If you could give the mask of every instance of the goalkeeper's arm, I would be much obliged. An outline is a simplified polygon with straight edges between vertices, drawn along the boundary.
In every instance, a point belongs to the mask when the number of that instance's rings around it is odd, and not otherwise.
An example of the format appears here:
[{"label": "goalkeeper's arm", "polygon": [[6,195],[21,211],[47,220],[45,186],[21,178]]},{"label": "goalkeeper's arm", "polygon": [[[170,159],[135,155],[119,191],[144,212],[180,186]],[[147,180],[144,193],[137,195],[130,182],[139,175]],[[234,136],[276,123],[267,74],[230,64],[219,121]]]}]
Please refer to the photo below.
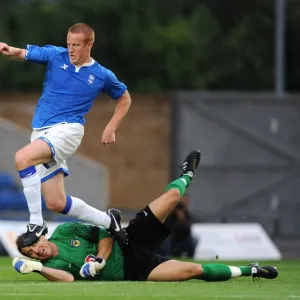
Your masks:
[{"label": "goalkeeper's arm", "polygon": [[106,261],[109,257],[112,251],[114,242],[113,238],[109,237],[106,237],[98,242],[98,251],[96,257],[98,257],[103,259]]},{"label": "goalkeeper's arm", "polygon": [[74,280],[74,276],[69,273],[66,272],[66,271],[54,269],[53,268],[43,267],[42,271],[39,273],[50,281],[63,282],[73,282]]},{"label": "goalkeeper's arm", "polygon": [[74,277],[70,274],[65,271],[46,267],[42,265],[42,263],[35,261],[34,261],[27,259],[23,259],[15,258],[12,263],[16,271],[23,274],[28,274],[33,272],[37,272],[39,273],[46,278],[51,281],[68,282],[72,282],[74,281]]}]

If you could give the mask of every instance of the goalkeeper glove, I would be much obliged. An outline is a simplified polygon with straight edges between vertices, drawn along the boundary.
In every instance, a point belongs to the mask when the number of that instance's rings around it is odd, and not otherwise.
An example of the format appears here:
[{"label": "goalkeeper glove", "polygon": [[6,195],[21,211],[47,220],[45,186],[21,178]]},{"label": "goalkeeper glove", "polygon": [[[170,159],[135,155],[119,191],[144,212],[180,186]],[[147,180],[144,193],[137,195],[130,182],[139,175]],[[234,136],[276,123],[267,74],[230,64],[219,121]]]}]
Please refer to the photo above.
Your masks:
[{"label": "goalkeeper glove", "polygon": [[81,267],[80,272],[81,277],[85,278],[92,277],[99,273],[100,270],[105,266],[106,262],[104,259],[95,257],[93,254],[89,255],[85,258],[85,264]]},{"label": "goalkeeper glove", "polygon": [[24,274],[28,274],[32,272],[41,272],[43,267],[42,263],[35,261],[34,261],[27,259],[21,259],[17,257],[15,257],[12,262],[14,269],[20,273]]}]

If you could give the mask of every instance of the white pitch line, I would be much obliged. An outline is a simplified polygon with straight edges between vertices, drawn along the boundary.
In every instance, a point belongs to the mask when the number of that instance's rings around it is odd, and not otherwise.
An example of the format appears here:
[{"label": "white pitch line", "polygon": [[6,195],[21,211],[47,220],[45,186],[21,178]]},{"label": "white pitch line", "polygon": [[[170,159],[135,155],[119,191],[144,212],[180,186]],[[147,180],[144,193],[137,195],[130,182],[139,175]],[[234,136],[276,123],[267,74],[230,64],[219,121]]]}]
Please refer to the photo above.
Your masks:
[{"label": "white pitch line", "polygon": [[[196,296],[200,299],[203,298],[209,299],[210,298],[227,298],[237,299],[235,298],[242,299],[256,299],[258,295],[227,295],[221,294],[223,295],[213,295],[209,296],[205,295],[204,294],[203,297]],[[13,297],[17,296],[21,297],[26,296],[37,297],[46,296],[46,294],[38,293],[24,293],[20,294],[16,293],[1,293],[1,296],[9,296]],[[260,295],[259,298],[266,299],[299,299],[300,295],[294,295],[278,296],[280,295],[274,296],[264,296]],[[151,295],[151,298],[158,298],[165,297],[170,298],[177,297],[177,295],[175,294],[158,294],[156,295]],[[85,296],[92,296],[96,294],[94,293],[86,293],[82,294],[74,293],[76,294],[67,293],[66,295],[70,296],[77,297],[84,295]],[[106,298],[119,296],[128,296],[127,294],[121,293],[116,293],[112,294],[106,294],[105,296]],[[141,295],[130,295],[131,298],[141,297]]]}]

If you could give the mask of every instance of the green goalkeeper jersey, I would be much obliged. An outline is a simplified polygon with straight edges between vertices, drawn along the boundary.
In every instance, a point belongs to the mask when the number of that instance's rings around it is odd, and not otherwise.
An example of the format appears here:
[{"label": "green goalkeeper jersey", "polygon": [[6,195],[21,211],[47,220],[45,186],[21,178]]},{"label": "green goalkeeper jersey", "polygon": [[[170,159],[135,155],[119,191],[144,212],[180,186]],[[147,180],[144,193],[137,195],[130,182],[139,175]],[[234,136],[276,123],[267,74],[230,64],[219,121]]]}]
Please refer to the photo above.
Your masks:
[{"label": "green goalkeeper jersey", "polygon": [[[79,273],[82,266],[85,262],[85,257],[90,254],[96,255],[98,251],[98,243],[93,236],[93,232],[94,226],[84,224],[76,222],[72,222],[60,225],[54,230],[54,231],[49,241],[53,242],[58,247],[59,251],[58,255],[46,261],[42,262],[45,267],[63,270],[73,275],[76,280],[82,279]],[[121,250],[116,240],[113,245],[113,248],[104,268],[94,278],[94,280],[124,280],[124,262]],[[98,235],[98,242],[102,239],[110,236],[106,229],[100,228]]]}]

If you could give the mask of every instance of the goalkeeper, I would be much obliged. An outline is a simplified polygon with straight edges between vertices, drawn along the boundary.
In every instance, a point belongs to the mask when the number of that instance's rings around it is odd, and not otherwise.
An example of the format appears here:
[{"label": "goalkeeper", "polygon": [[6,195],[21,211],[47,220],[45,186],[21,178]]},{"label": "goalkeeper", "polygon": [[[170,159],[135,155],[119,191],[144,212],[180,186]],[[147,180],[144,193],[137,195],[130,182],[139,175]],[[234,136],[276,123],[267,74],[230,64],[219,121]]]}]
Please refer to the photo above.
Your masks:
[{"label": "goalkeeper", "polygon": [[41,261],[15,258],[13,262],[14,269],[23,274],[38,272],[51,281],[71,282],[82,279],[112,281],[121,280],[144,281],[180,281],[192,279],[201,279],[207,281],[224,281],[235,277],[244,276],[262,277],[272,279],[277,277],[277,269],[271,266],[263,267],[253,264],[248,266],[236,267],[219,264],[202,264],[177,261],[155,254],[155,250],[170,233],[164,223],[168,215],[174,208],[189,185],[200,161],[200,152],[196,150],[189,153],[181,167],[182,171],[181,177],[168,185],[164,194],[155,200],[142,210],[132,219],[127,227],[118,232],[114,232],[114,238],[103,228],[77,223],[68,223],[60,225],[56,228],[49,240],[43,235],[36,244],[28,247],[23,247],[23,241],[25,234],[20,235],[17,240],[17,245],[20,252],[26,256]]}]

